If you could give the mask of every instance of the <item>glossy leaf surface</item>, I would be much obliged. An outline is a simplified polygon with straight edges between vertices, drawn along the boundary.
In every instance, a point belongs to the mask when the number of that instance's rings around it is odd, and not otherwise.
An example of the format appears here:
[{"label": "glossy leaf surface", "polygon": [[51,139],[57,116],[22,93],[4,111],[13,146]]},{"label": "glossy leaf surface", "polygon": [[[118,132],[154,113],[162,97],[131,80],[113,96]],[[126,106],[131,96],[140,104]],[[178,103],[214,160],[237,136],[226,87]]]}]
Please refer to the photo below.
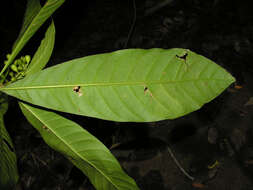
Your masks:
[{"label": "glossy leaf surface", "polygon": [[89,132],[82,128],[77,124],[53,112],[47,111],[33,107],[23,103],[20,103],[20,106],[24,114],[29,121],[40,133],[43,138],[47,144],[64,155],[66,157],[75,165],[87,175],[93,185],[99,190],[138,190],[138,188],[133,179],[132,179],[127,175],[125,174],[120,165],[107,148],[96,138],[89,133]]},{"label": "glossy leaf surface", "polygon": [[228,72],[210,60],[202,56],[185,49],[152,49],[148,50],[136,49],[129,49],[103,54],[95,55],[73,60],[41,71],[0,89],[1,91],[25,101],[45,107],[61,111],[109,120],[118,121],[125,121],[146,122],[177,118],[196,110],[217,96],[235,80]]},{"label": "glossy leaf surface", "polygon": [[13,189],[18,180],[17,160],[16,157],[13,146],[12,141],[5,127],[4,123],[4,119],[3,117],[7,110],[8,106],[7,100],[5,95],[2,93],[0,93],[0,189]]}]

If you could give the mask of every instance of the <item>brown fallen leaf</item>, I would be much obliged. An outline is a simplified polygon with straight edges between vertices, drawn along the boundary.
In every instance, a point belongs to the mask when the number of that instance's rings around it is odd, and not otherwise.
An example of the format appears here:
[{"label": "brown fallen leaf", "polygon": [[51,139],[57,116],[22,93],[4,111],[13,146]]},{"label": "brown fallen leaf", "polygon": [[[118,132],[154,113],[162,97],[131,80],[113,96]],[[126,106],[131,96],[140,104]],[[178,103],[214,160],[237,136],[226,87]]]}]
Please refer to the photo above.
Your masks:
[{"label": "brown fallen leaf", "polygon": [[242,88],[243,88],[243,87],[239,85],[235,85],[234,88],[238,90]]},{"label": "brown fallen leaf", "polygon": [[243,162],[247,165],[252,165],[253,164],[253,160],[247,160]]},{"label": "brown fallen leaf", "polygon": [[192,185],[194,188],[198,188],[201,189],[205,187],[205,185],[199,182],[193,182]]},{"label": "brown fallen leaf", "polygon": [[249,106],[253,105],[253,97],[250,97],[248,101],[243,105],[245,106]]}]

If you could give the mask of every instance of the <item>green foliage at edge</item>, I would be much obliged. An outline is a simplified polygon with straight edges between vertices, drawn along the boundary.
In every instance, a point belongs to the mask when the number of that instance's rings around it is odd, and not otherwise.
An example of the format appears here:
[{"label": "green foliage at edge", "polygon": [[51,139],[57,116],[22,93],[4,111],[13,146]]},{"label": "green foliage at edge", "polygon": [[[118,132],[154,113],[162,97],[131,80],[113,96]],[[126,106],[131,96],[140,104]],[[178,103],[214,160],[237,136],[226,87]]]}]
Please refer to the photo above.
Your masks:
[{"label": "green foliage at edge", "polygon": [[7,68],[14,60],[15,58],[29,40],[40,27],[53,13],[53,12],[63,4],[65,0],[48,0],[45,4],[40,10],[37,14],[36,16],[30,16],[33,18],[32,21],[29,20],[30,23],[28,27],[24,26],[25,30],[22,34],[18,39],[13,48],[11,55],[1,72],[0,75],[4,74],[3,73]]},{"label": "green foliage at edge", "polygon": [[6,112],[8,108],[7,96],[2,93],[0,93],[0,189],[6,190],[9,189],[13,189],[18,180],[17,160],[16,157],[14,147],[12,143],[11,139],[5,127],[4,122],[4,115]]}]

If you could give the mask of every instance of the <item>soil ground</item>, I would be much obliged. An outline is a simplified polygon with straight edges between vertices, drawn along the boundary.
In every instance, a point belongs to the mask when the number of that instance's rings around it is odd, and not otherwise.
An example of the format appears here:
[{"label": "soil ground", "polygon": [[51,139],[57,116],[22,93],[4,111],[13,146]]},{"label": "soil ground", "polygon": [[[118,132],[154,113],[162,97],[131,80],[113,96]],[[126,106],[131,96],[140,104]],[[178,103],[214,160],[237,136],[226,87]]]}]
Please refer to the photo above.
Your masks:
[{"label": "soil ground", "polygon": [[[122,143],[113,152],[129,175],[135,179],[141,190],[187,190],[193,189],[216,190],[253,190],[253,184],[253,73],[253,24],[252,3],[247,1],[223,0],[206,1],[196,0],[175,0],[152,13],[153,8],[163,1],[152,0],[140,1],[126,0],[122,1],[108,0],[101,1],[96,0],[87,2],[83,5],[82,1],[68,1],[53,15],[56,27],[56,43],[54,52],[49,65],[57,64],[74,58],[126,48],[170,48],[177,47],[190,49],[211,59],[227,69],[238,81],[218,97],[199,110],[179,119],[148,123],[117,123],[75,116],[70,117],[87,129],[109,147],[115,142]],[[20,181],[16,189],[31,190],[89,190],[94,189],[85,176],[62,156],[48,147],[37,133],[16,108],[16,101],[12,100],[6,119],[6,124],[14,143],[18,158],[18,164],[20,175]],[[13,11],[8,19],[8,10],[2,10],[0,18],[1,46],[0,58],[3,62],[5,54],[9,52],[21,26],[25,4],[19,1],[9,0],[8,5]],[[39,43],[43,32],[36,35],[24,50],[24,54],[31,54]],[[189,179],[177,166],[167,148],[171,149],[180,164],[194,180]],[[137,18],[134,23],[134,14]]]}]

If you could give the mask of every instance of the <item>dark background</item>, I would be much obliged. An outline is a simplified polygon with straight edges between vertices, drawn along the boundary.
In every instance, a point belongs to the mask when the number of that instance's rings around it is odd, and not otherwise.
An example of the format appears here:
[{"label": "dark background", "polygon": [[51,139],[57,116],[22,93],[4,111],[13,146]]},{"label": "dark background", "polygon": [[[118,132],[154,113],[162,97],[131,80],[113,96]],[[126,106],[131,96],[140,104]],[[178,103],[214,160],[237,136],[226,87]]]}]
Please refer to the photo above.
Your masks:
[{"label": "dark background", "polygon": [[[253,189],[252,183],[253,171],[253,132],[252,128],[253,120],[253,107],[249,101],[253,93],[253,68],[252,64],[253,52],[253,17],[251,1],[221,0],[206,1],[200,0],[176,0],[147,16],[148,11],[162,2],[155,0],[128,0],[120,1],[114,0],[72,1],[68,0],[53,15],[56,28],[56,40],[54,52],[48,66],[58,64],[68,60],[93,54],[102,53],[127,48],[171,48],[178,47],[190,49],[211,59],[229,71],[237,80],[236,84],[231,86],[221,95],[198,111],[179,119],[150,123],[116,123],[71,115],[67,115],[95,135],[109,147],[116,142],[124,144],[113,151],[128,174],[133,177],[142,190],[183,190],[200,188],[204,189],[235,190],[248,190]],[[52,150],[43,142],[39,135],[25,119],[17,106],[16,99],[10,98],[9,110],[5,118],[7,128],[13,140],[18,158],[18,164],[20,175],[20,180],[17,189],[60,189],[74,189],[86,190],[93,189],[86,177],[69,163],[63,156]],[[12,45],[18,35],[22,22],[26,1],[14,0],[0,1],[0,63],[4,62],[6,54],[10,53]],[[34,54],[43,37],[47,25],[44,25],[36,34],[25,47],[21,54]],[[178,160],[189,173],[196,178],[196,183],[189,180],[176,166],[167,150],[168,145],[173,151]],[[208,169],[216,161],[220,162],[218,166]],[[131,32],[132,23],[135,29]],[[137,7],[135,11],[133,4]],[[134,14],[136,18],[134,23]]]}]

